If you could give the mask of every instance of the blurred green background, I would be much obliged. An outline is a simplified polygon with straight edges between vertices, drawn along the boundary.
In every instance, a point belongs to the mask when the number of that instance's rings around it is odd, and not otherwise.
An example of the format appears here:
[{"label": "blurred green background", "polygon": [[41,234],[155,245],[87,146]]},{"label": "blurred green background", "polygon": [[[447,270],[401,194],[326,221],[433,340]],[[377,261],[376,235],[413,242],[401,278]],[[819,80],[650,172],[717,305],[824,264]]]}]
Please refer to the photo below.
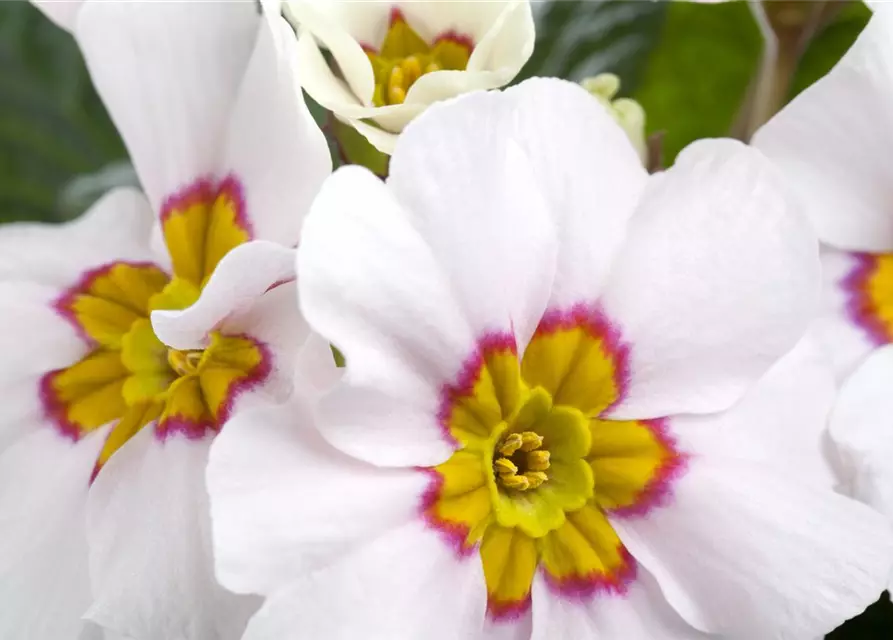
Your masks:
[{"label": "blurred green background", "polygon": [[[616,73],[622,80],[621,95],[637,98],[646,109],[649,133],[662,132],[664,160],[668,165],[682,147],[697,138],[728,135],[760,61],[761,39],[746,2],[719,4],[610,0],[563,0],[534,3],[537,23],[537,48],[519,79],[541,74],[578,80],[605,71]],[[15,0],[0,3],[0,222],[23,220],[58,222],[76,217],[110,186],[137,183],[123,145],[92,86],[73,38],[53,25],[25,1]],[[871,14],[861,2],[846,3],[817,35],[804,54],[792,85],[792,96],[826,73],[856,38]],[[828,636],[836,640],[893,639],[893,608],[886,596],[864,614]]]}]

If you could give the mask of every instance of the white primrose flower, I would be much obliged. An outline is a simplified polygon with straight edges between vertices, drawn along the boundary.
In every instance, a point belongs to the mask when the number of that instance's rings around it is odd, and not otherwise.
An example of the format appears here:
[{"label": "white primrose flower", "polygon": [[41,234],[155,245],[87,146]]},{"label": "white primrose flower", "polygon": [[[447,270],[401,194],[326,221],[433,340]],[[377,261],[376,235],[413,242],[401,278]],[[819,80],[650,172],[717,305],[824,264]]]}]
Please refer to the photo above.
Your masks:
[{"label": "white primrose flower", "polygon": [[212,640],[238,638],[257,601],[228,593],[214,581],[204,471],[210,443],[237,406],[254,401],[282,401],[291,391],[295,355],[308,332],[295,306],[294,251],[303,215],[331,167],[325,140],[307,112],[289,62],[295,42],[284,19],[261,17],[253,2],[201,3],[85,2],[72,26],[98,91],[124,139],[146,194],[124,189],[107,194],[80,219],[64,225],[17,224],[0,227],[0,319],[3,355],[0,367],[0,575],[0,639],[78,640],[84,617],[133,640]]},{"label": "white primrose flower", "polygon": [[285,0],[285,11],[299,27],[298,66],[304,88],[315,101],[355,128],[382,152],[390,154],[402,129],[431,104],[473,90],[499,88],[512,80],[532,54],[535,36],[530,0]]},{"label": "white primrose flower", "polygon": [[559,80],[532,80],[501,93],[477,93],[431,108],[400,135],[386,184],[361,167],[345,167],[329,178],[308,215],[298,253],[300,303],[307,321],[346,356],[346,374],[316,405],[297,396],[287,406],[249,410],[234,418],[212,447],[208,473],[218,577],[230,590],[267,595],[244,640],[315,638],[572,638],[685,640],[710,637],[748,639],[814,638],[828,631],[878,598],[893,560],[893,536],[882,515],[834,491],[821,454],[821,436],[833,393],[833,378],[818,349],[800,341],[819,301],[818,242],[783,193],[765,157],[739,142],[718,140],[695,143],[664,173],[648,177],[624,132],[583,88]]},{"label": "white primrose flower", "polygon": [[826,285],[826,311],[815,330],[834,359],[839,378],[847,379],[841,390],[840,405],[835,411],[830,429],[833,440],[839,445],[846,485],[853,494],[893,518],[893,426],[889,422],[891,395],[888,390],[893,374],[893,166],[888,159],[893,145],[893,6],[876,3],[874,16],[848,53],[828,75],[803,92],[759,131],[754,140],[781,168],[800,197],[824,245],[822,256]]}]

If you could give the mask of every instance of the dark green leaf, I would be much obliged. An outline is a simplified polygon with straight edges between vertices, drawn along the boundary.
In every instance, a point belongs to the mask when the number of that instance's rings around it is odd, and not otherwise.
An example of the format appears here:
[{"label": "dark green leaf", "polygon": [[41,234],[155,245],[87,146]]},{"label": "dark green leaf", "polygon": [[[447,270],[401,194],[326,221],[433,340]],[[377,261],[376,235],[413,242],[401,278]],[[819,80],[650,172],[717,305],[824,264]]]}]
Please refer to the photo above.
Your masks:
[{"label": "dark green leaf", "polygon": [[667,10],[665,2],[629,2],[621,0],[559,0],[546,3],[535,3],[537,34],[536,46],[533,55],[519,76],[518,80],[534,76],[553,76],[579,81],[586,77],[609,71],[621,77],[622,93],[627,94],[635,88],[643,64],[651,51]]},{"label": "dark green leaf", "polygon": [[127,157],[124,147],[93,88],[78,49],[72,37],[55,26],[27,2],[2,2],[0,6],[0,155],[0,221],[21,220],[61,220],[72,214],[59,206],[59,195],[67,183],[78,175],[94,173],[113,161]]},{"label": "dark green leaf", "polygon": [[634,96],[646,109],[648,133],[665,131],[664,145],[665,161],[669,165],[684,146],[696,139],[727,135],[733,123],[759,64],[762,48],[762,39],[746,3],[704,4],[672,1],[657,45],[650,58],[640,86]]}]

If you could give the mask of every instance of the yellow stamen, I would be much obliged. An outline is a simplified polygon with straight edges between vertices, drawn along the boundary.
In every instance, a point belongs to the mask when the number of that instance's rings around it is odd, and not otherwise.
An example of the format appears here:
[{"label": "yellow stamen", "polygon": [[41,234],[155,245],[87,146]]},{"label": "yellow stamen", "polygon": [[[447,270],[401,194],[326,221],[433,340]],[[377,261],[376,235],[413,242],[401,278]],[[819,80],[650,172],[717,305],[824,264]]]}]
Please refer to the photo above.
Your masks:
[{"label": "yellow stamen", "polygon": [[502,477],[501,480],[504,486],[509,489],[524,491],[530,487],[530,481],[526,476],[520,475],[511,475],[513,476]]},{"label": "yellow stamen", "polygon": [[499,458],[494,462],[494,466],[497,472],[500,476],[513,475],[517,474],[518,467],[507,458]]},{"label": "yellow stamen", "polygon": [[541,472],[550,468],[550,452],[546,450],[536,450],[528,453],[527,456],[527,469],[536,472]]},{"label": "yellow stamen", "polygon": [[523,432],[520,434],[522,443],[520,449],[525,452],[530,452],[540,448],[543,442],[543,437],[533,432]]},{"label": "yellow stamen", "polygon": [[404,88],[407,90],[422,74],[422,68],[419,59],[415,56],[409,56],[400,63],[404,76]]},{"label": "yellow stamen", "polygon": [[545,473],[537,471],[532,472],[528,472],[524,474],[520,477],[526,478],[530,489],[536,488],[543,484],[548,478],[548,477]]},{"label": "yellow stamen", "polygon": [[389,104],[401,104],[405,101],[407,85],[405,73],[400,65],[397,65],[392,68],[388,81],[388,100]]},{"label": "yellow stamen", "polygon": [[503,456],[511,456],[521,447],[522,443],[521,433],[514,433],[507,436],[498,450]]},{"label": "yellow stamen", "polygon": [[168,361],[172,369],[180,376],[195,375],[198,371],[198,367],[202,357],[203,352],[199,350],[189,350],[183,351],[171,349],[168,352]]}]

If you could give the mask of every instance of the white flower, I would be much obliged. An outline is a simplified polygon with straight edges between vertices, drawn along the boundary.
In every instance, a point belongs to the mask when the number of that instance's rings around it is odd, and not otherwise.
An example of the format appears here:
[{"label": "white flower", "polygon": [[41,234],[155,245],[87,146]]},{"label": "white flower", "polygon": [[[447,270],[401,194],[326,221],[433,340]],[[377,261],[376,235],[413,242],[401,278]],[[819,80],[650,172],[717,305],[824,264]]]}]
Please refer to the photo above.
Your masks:
[{"label": "white flower", "polygon": [[237,405],[266,398],[280,400],[290,394],[295,354],[308,332],[294,305],[294,251],[303,215],[331,166],[325,141],[306,110],[289,62],[295,42],[282,18],[266,21],[252,3],[127,3],[84,2],[73,28],[98,91],[124,139],[147,197],[132,190],[116,190],[99,201],[83,218],[64,225],[13,224],[0,228],[0,346],[4,355],[0,363],[0,549],[0,639],[65,640],[80,638],[83,617],[135,640],[219,640],[238,637],[257,600],[228,594],[213,578],[204,472],[211,440]]},{"label": "white flower", "polygon": [[[287,0],[286,12],[300,25],[297,62],[304,88],[317,102],[354,127],[381,151],[390,154],[400,131],[431,104],[473,90],[497,88],[506,84],[516,76],[533,51],[535,32],[529,0],[395,0],[386,2],[375,0]],[[321,49],[327,50],[332,59],[327,60]]]},{"label": "white flower", "polygon": [[734,141],[704,141],[687,149],[668,172],[648,177],[624,133],[583,88],[557,80],[533,80],[501,93],[479,93],[433,107],[401,134],[385,184],[363,169],[347,166],[328,179],[310,212],[297,256],[302,310],[313,327],[345,353],[347,374],[314,408],[300,401],[237,416],[213,446],[208,474],[219,580],[233,590],[269,596],[247,630],[245,640],[312,638],[571,638],[688,640],[709,633],[748,640],[817,637],[863,609],[881,593],[893,552],[889,525],[872,509],[834,493],[819,447],[833,389],[831,374],[809,342],[769,369],[799,341],[814,311],[819,285],[818,243],[786,200],[763,156]]},{"label": "white flower", "polygon": [[801,199],[824,245],[822,256],[826,285],[826,313],[815,329],[835,361],[838,376],[843,379],[856,370],[841,389],[840,403],[831,422],[831,435],[841,448],[846,483],[852,494],[879,509],[893,520],[893,431],[890,422],[891,343],[893,339],[893,164],[889,161],[893,142],[893,7],[879,3],[869,24],[836,68],[805,91],[760,130],[754,140],[783,169]]}]

